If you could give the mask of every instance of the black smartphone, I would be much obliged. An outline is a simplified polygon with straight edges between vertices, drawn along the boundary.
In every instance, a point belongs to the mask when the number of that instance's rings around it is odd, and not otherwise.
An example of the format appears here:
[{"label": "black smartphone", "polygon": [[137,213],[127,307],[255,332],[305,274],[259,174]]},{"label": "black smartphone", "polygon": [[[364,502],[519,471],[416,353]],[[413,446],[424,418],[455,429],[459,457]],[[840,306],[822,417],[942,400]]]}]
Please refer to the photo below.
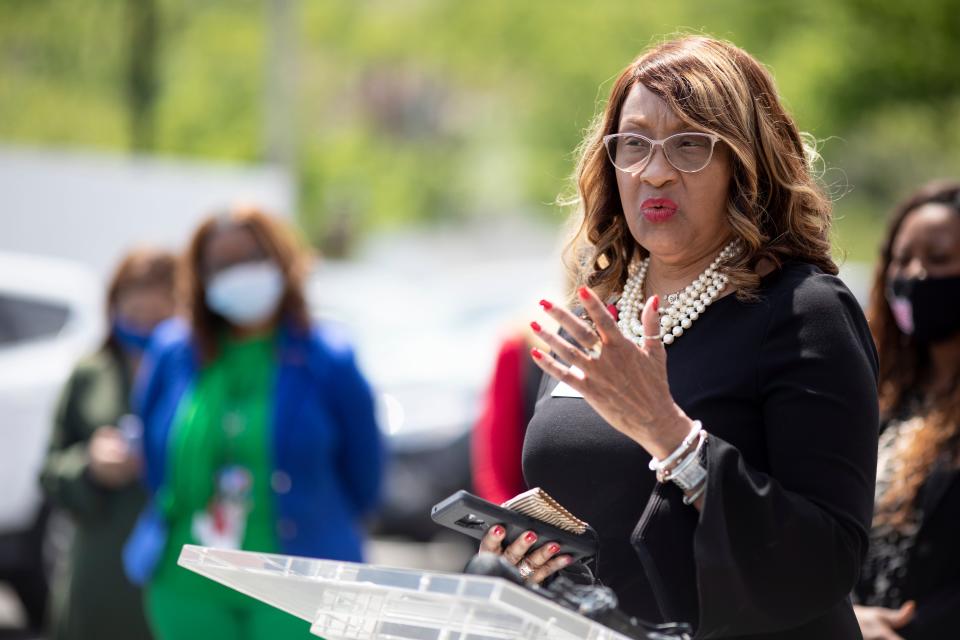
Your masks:
[{"label": "black smartphone", "polygon": [[436,523],[479,540],[492,527],[499,524],[506,528],[505,544],[510,544],[526,531],[534,531],[539,539],[532,545],[531,550],[554,541],[560,545],[559,554],[569,554],[576,561],[585,561],[595,556],[598,549],[598,538],[595,531],[589,528],[584,534],[575,534],[517,512],[504,508],[465,491],[460,490],[434,506],[431,511],[431,518]]}]

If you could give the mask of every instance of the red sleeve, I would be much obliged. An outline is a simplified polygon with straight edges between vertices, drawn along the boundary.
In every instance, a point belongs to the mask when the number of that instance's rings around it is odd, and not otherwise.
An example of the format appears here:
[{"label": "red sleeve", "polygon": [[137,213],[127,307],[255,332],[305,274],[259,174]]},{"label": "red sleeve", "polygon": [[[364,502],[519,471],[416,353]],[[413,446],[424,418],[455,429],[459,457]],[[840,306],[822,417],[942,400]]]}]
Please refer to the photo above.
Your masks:
[{"label": "red sleeve", "polygon": [[526,341],[521,337],[513,337],[504,341],[500,349],[491,382],[487,390],[480,418],[473,433],[472,459],[474,490],[479,496],[498,504],[526,490],[522,475],[521,462],[523,433],[524,363],[527,353]]}]

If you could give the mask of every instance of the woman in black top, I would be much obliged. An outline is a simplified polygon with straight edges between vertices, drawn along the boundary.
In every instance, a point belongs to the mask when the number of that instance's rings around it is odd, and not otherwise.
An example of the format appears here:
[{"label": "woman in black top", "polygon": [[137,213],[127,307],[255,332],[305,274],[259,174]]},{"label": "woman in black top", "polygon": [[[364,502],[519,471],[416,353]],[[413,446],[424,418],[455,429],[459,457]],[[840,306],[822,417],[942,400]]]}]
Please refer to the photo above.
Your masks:
[{"label": "woman in black top", "polygon": [[[809,150],[779,101],[771,77],[752,57],[729,43],[694,36],[657,45],[634,62],[617,78],[605,110],[584,142],[577,174],[582,226],[573,245],[580,313],[542,301],[546,313],[563,327],[559,336],[533,326],[552,351],[531,353],[548,376],[525,440],[523,463],[527,485],[541,487],[597,530],[601,541],[596,577],[617,592],[622,610],[655,621],[687,621],[696,628],[696,638],[850,639],[860,637],[849,596],[866,549],[873,497],[878,423],[876,357],[864,317],[829,256],[830,204],[811,177]],[[529,581],[541,581],[569,562],[549,543],[528,554],[536,534],[527,534],[501,550],[504,528],[495,526],[480,544],[483,550],[503,553]],[[603,303],[617,299],[618,319],[608,312]]]},{"label": "woman in black top", "polygon": [[960,636],[960,548],[957,543],[960,532],[960,182],[928,184],[901,205],[893,216],[875,278],[869,313],[870,322],[880,355],[880,397],[884,420],[877,480],[877,499],[871,543],[856,594],[859,604],[855,609],[865,640],[928,640]]}]

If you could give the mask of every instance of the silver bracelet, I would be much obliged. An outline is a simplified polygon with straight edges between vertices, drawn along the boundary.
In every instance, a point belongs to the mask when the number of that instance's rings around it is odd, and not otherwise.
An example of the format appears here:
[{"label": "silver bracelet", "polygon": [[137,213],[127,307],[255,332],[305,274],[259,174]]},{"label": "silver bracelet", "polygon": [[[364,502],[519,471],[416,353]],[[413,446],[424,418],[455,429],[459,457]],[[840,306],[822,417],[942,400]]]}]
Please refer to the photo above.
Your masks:
[{"label": "silver bracelet", "polygon": [[691,429],[688,434],[677,448],[665,458],[661,461],[652,456],[648,466],[651,471],[661,471],[678,459],[692,444],[702,430],[702,424],[699,420],[695,420]]},{"label": "silver bracelet", "polygon": [[691,450],[675,465],[671,468],[658,471],[657,476],[658,481],[665,482],[672,480],[676,477],[685,477],[687,470],[697,461],[699,452],[702,446],[702,443],[706,435],[706,431],[701,431],[698,435],[698,440],[696,446]]},{"label": "silver bracelet", "polygon": [[705,480],[707,473],[705,467],[701,464],[700,459],[702,450],[708,434],[704,431],[700,431],[699,438],[696,449],[675,468],[671,470],[666,474],[665,479],[670,480],[686,493],[695,488]]},{"label": "silver bracelet", "polygon": [[705,491],[706,485],[706,479],[704,479],[700,486],[692,493],[683,497],[683,503],[688,506],[694,503],[702,496]]}]

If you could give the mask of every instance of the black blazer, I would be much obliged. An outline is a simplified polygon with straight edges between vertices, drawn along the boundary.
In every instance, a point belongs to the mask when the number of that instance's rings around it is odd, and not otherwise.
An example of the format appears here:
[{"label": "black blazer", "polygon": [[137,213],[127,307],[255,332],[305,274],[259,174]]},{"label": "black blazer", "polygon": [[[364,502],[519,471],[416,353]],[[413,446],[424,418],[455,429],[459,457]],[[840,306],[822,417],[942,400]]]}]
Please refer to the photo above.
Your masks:
[{"label": "black blazer", "polygon": [[960,470],[942,465],[933,471],[922,487],[918,499],[923,515],[915,542],[909,555],[904,586],[903,601],[914,600],[918,605],[912,622],[897,632],[907,640],[937,640],[960,637]]}]

